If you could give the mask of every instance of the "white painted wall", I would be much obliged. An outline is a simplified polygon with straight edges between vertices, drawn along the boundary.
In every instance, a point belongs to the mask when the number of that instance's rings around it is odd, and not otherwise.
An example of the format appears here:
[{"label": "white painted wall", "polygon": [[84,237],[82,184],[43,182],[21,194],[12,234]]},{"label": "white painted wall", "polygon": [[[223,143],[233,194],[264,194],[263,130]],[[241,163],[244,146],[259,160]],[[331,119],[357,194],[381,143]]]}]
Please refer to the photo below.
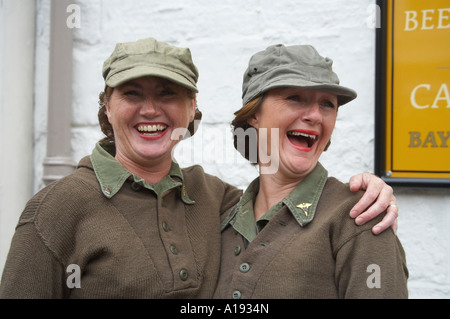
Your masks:
[{"label": "white painted wall", "polygon": [[0,161],[0,267],[2,270],[10,245],[10,241],[22,209],[32,194],[33,172],[33,107],[34,77],[35,4],[34,0],[7,0],[0,2],[0,148],[1,152]]},{"label": "white painted wall", "polygon": [[[189,47],[200,72],[198,102],[204,116],[199,132],[191,139],[181,143],[177,150],[177,159],[183,167],[195,163],[202,164],[206,171],[240,187],[245,187],[257,174],[256,170],[238,155],[232,147],[229,124],[233,112],[241,106],[241,93],[242,75],[252,54],[276,43],[314,45],[321,54],[334,58],[334,67],[344,85],[354,88],[359,94],[358,99],[340,109],[331,147],[323,156],[321,161],[332,175],[344,181],[359,172],[374,172],[374,117],[375,29],[368,27],[373,0],[223,0],[219,1],[201,0],[169,0],[165,1],[147,0],[79,0],[73,2],[80,6],[81,27],[74,30],[75,37],[73,61],[73,99],[72,148],[74,161],[90,153],[95,143],[102,135],[97,124],[98,94],[103,89],[102,64],[112,51],[116,42],[131,41],[150,36],[179,46]],[[450,190],[396,188],[395,192],[400,210],[398,235],[406,251],[410,275],[409,286],[411,298],[450,298],[450,292]],[[45,155],[48,78],[48,53],[50,4],[49,0],[36,0],[35,108],[34,125],[34,193],[42,187],[42,162]],[[2,243],[10,239],[1,229],[0,238]],[[9,209],[8,214],[18,215],[17,209]]]}]

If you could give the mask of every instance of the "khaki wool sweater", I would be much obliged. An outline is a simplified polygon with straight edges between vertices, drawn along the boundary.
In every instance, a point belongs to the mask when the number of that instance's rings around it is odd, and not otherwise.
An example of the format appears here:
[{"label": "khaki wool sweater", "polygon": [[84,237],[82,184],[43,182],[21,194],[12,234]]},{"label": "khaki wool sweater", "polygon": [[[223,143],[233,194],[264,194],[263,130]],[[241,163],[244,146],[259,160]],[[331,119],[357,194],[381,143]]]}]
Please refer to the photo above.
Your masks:
[{"label": "khaki wool sweater", "polygon": [[[220,214],[236,204],[242,192],[236,188],[223,182],[219,178],[206,174],[199,165],[183,169],[184,186],[174,188],[159,196],[146,188],[136,186],[132,178],[128,178],[118,192],[111,198],[104,197],[89,157],[85,157],[80,162],[76,171],[71,175],[49,185],[34,196],[27,204],[19,220],[4,270],[0,287],[0,298],[212,298],[219,270],[220,256]],[[181,200],[181,194],[185,191],[194,203],[186,203]]]},{"label": "khaki wool sweater", "polygon": [[229,222],[233,213],[223,221],[221,270],[215,298],[232,298],[236,299],[265,298],[305,298],[309,299],[324,298],[408,298],[407,286],[408,271],[406,264],[405,253],[400,242],[391,228],[378,235],[373,235],[371,229],[383,216],[378,217],[362,226],[357,226],[349,214],[350,210],[361,197],[362,192],[352,193],[345,184],[329,176],[324,185],[314,216],[301,213],[302,223],[297,220],[287,206],[282,207],[249,244]]}]

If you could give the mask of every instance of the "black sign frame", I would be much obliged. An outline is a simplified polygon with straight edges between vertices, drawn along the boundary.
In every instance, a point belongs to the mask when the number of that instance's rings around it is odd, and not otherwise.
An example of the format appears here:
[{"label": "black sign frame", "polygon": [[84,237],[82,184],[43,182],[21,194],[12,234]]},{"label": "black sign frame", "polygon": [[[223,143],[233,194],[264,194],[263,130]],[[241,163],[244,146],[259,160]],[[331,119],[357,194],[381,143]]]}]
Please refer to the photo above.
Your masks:
[{"label": "black sign frame", "polygon": [[386,168],[387,126],[386,120],[387,112],[386,97],[387,99],[387,84],[386,79],[387,75],[387,52],[388,30],[388,13],[388,9],[394,11],[394,4],[395,0],[376,0],[377,7],[376,22],[376,54],[375,87],[375,159],[374,163],[375,174],[380,177],[388,184],[392,186],[421,187],[450,187],[450,178],[429,178],[407,177],[392,177],[390,171]]}]

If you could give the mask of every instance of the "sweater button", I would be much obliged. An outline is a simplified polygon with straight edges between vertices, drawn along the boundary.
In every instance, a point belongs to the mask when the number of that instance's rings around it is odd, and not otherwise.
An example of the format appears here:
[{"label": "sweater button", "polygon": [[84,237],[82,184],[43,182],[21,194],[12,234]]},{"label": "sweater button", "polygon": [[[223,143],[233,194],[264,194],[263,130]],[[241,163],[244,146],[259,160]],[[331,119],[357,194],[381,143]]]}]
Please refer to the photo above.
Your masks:
[{"label": "sweater button", "polygon": [[236,290],[234,292],[233,290],[232,297],[234,299],[241,299],[242,295],[240,291]]},{"label": "sweater button", "polygon": [[166,221],[162,222],[162,227],[165,232],[169,232],[170,230],[170,229],[167,223],[165,222]]},{"label": "sweater button", "polygon": [[172,254],[177,255],[178,253],[178,252],[177,248],[173,245],[170,246],[170,252],[171,250]]},{"label": "sweater button", "polygon": [[237,256],[240,254],[241,250],[241,246],[239,245],[237,247],[236,245],[234,252],[236,257]]},{"label": "sweater button", "polygon": [[247,273],[250,269],[250,265],[247,263],[242,263],[239,268],[242,273]]},{"label": "sweater button", "polygon": [[135,192],[142,190],[142,188],[143,188],[141,184],[137,182],[132,182],[131,185],[132,190],[137,191]]},{"label": "sweater button", "polygon": [[180,273],[179,274],[180,278],[182,281],[186,281],[187,280],[189,276],[187,270],[185,269],[181,269]]}]

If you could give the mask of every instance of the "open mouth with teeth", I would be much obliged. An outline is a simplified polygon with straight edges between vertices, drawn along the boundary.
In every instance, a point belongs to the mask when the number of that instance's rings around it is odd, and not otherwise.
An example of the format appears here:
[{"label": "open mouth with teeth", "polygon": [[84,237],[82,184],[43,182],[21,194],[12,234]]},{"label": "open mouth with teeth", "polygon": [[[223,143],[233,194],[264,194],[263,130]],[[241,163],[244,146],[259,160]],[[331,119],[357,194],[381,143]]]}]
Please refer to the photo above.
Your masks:
[{"label": "open mouth with teeth", "polygon": [[308,133],[300,131],[290,131],[287,133],[287,137],[291,144],[296,148],[303,151],[308,151],[312,149],[318,138],[318,135],[315,133]]},{"label": "open mouth with teeth", "polygon": [[167,125],[161,124],[145,125],[141,124],[143,125],[137,125],[136,129],[141,135],[148,136],[157,136],[164,133],[166,131],[167,127]]}]

